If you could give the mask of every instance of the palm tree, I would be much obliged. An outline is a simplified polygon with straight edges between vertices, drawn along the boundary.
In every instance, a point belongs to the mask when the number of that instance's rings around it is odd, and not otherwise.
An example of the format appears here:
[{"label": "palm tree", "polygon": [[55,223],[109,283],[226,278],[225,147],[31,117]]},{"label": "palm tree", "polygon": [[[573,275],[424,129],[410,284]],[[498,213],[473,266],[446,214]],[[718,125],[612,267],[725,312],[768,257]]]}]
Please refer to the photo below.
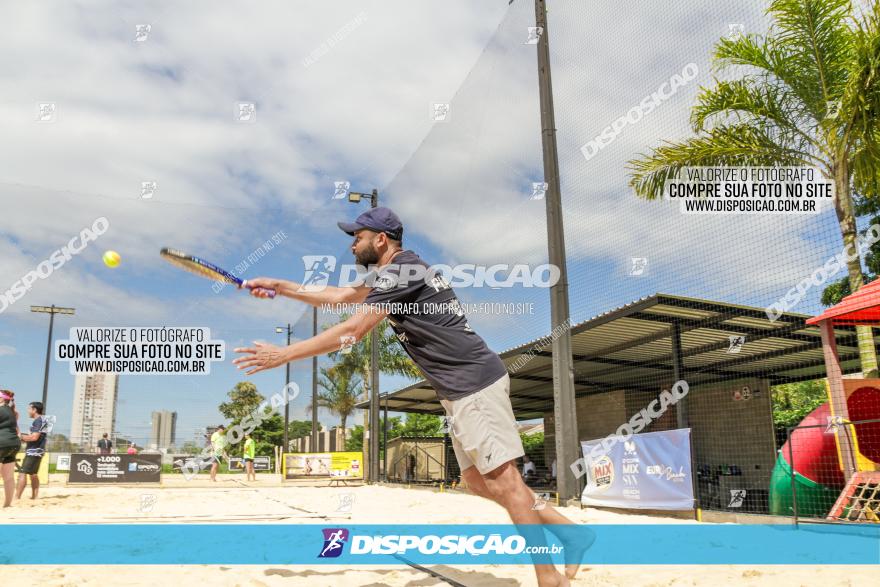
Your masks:
[{"label": "palm tree", "polygon": [[[405,352],[401,346],[394,332],[389,328],[387,320],[383,320],[376,327],[379,349],[379,369],[381,373],[406,376],[413,379],[422,377],[422,373]],[[370,398],[370,382],[371,336],[365,336],[361,341],[346,349],[333,352],[328,355],[338,362],[334,368],[345,371],[352,377],[356,375],[361,379],[364,399]],[[343,314],[339,321],[344,321],[349,317]]]},{"label": "palm tree", "polygon": [[[735,66],[746,66],[745,72],[733,82],[715,79],[712,87],[702,87],[690,119],[696,136],[679,142],[669,142],[630,162],[631,184],[639,198],[661,199],[666,180],[676,178],[683,168],[698,166],[810,166],[819,169],[827,179],[834,181],[836,192],[834,203],[843,242],[848,251],[855,246],[857,235],[853,197],[876,198],[880,193],[880,7],[877,2],[857,16],[849,0],[774,0],[767,11],[775,21],[766,36],[751,35],[722,39],[716,46],[712,61],[720,71]],[[857,326],[861,367],[867,377],[877,372],[877,361],[871,327]],[[851,292],[864,284],[860,258],[846,263]]]},{"label": "palm tree", "polygon": [[[318,393],[316,402],[319,407],[325,408],[340,417],[341,428],[345,431],[348,417],[353,413],[358,402],[360,380],[345,369],[341,369],[337,366],[321,369],[322,377],[317,384],[325,390]],[[311,402],[308,407],[308,411],[312,410]]]},{"label": "palm tree", "polygon": [[[413,379],[421,377],[422,373],[402,348],[394,332],[390,329],[387,319],[380,322],[375,328],[379,349],[379,373],[403,375]],[[347,348],[328,354],[337,362],[334,368],[347,373],[350,378],[360,377],[362,386],[362,394],[361,399],[365,401],[370,398],[371,374],[371,336],[365,336],[361,341]],[[365,430],[369,429],[369,411],[364,410],[364,421],[363,426]],[[340,322],[347,320],[349,316],[343,313],[340,317]]]}]

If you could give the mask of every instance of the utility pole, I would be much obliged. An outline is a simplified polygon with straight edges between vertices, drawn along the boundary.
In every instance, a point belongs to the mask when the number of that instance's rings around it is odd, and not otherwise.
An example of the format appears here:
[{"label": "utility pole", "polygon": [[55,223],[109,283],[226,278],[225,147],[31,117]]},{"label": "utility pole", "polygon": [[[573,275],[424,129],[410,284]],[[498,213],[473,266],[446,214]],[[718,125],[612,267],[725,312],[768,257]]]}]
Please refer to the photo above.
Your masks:
[{"label": "utility pole", "polygon": [[[318,384],[318,360],[317,355],[312,358],[312,427],[310,447],[310,452],[317,452],[317,443],[318,427],[317,412],[318,408],[317,404]],[[317,335],[317,307],[313,307],[313,337]],[[346,432],[343,429],[343,434]]]},{"label": "utility pole", "polygon": [[385,398],[383,424],[383,479],[387,484],[387,461],[388,451],[387,442],[388,420],[388,393],[382,394]]},{"label": "utility pole", "polygon": [[[379,398],[379,345],[378,326],[371,331],[371,366],[370,432],[369,441],[370,465],[370,482],[375,483],[379,481],[379,411],[380,407]],[[378,190],[373,189],[372,194],[371,207],[376,208],[378,204]]]},{"label": "utility pole", "polygon": [[[283,447],[283,453],[289,452],[289,401],[285,401],[284,414]],[[287,392],[290,382],[290,364],[289,360],[286,364],[286,380],[284,397],[287,398]],[[287,346],[290,346],[291,342],[291,337],[293,330],[292,326],[288,323],[286,326],[287,338]],[[282,325],[281,327],[276,327],[276,333],[283,333],[285,329]]]},{"label": "utility pole", "polygon": [[52,346],[54,319],[54,314],[60,314],[75,315],[75,309],[71,308],[57,307],[53,305],[48,307],[44,306],[31,306],[29,311],[40,313],[50,313],[50,318],[44,372],[44,378],[42,395],[43,413],[46,414],[49,374],[52,351]]},{"label": "utility pole", "polygon": [[[370,336],[371,351],[370,356],[370,386],[371,392],[369,408],[368,427],[369,435],[368,454],[369,458],[368,469],[368,483],[376,483],[379,479],[378,473],[379,463],[379,412],[380,408],[379,395],[379,340],[377,328],[372,329]],[[370,195],[358,192],[349,192],[349,201],[356,204],[366,197],[370,198],[371,208],[377,208],[379,195],[377,189],[373,189]]]},{"label": "utility pole", "polygon": [[561,501],[579,497],[580,483],[569,466],[578,459],[578,440],[569,311],[568,285],[555,121],[550,65],[549,38],[546,16],[546,1],[535,0],[536,26],[542,31],[537,44],[544,180],[548,185],[546,193],[546,209],[549,262],[560,270],[560,280],[550,288],[551,304],[551,332],[562,325],[567,325],[561,336],[554,339],[552,345],[552,355],[556,453],[557,457],[557,490]]}]

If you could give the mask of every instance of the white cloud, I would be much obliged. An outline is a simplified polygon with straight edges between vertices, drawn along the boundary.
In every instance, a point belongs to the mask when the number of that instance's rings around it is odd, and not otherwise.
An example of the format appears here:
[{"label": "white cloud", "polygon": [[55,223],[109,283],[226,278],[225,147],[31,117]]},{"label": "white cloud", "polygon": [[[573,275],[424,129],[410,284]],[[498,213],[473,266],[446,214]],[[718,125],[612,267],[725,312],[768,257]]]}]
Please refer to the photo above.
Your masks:
[{"label": "white cloud", "polygon": [[[522,44],[535,16],[530,2],[475,3],[458,0],[439,5],[401,1],[294,6],[284,2],[116,5],[19,3],[11,13],[0,46],[7,57],[0,105],[2,176],[0,180],[0,292],[99,216],[108,217],[112,230],[0,316],[33,321],[28,303],[56,303],[77,306],[78,321],[152,324],[224,318],[228,329],[248,329],[248,321],[274,323],[280,306],[224,294],[202,298],[155,254],[167,245],[233,264],[279,228],[289,229],[292,247],[271,262],[291,262],[290,275],[302,274],[298,253],[330,250],[345,240],[334,228],[338,217],[354,216],[355,208],[330,199],[333,180],[348,179],[356,191],[379,187],[383,203],[393,206],[407,223],[407,235],[438,249],[425,255],[428,262],[542,263],[547,257],[545,202],[528,200],[532,183],[543,175],[535,46]],[[684,4],[558,3],[549,14],[557,130],[572,303],[575,313],[599,314],[607,296],[622,304],[634,298],[632,283],[619,281],[630,256],[649,256],[652,279],[639,282],[645,288],[737,301],[772,302],[840,246],[832,212],[819,217],[685,217],[665,203],[637,201],[627,184],[626,161],[660,143],[689,135],[688,116],[698,84],[710,84],[709,54],[730,23],[744,23],[747,32],[766,29],[765,2],[751,1],[728,6],[704,0]],[[699,64],[700,76],[586,162],[579,147],[691,61]],[[364,20],[308,68],[301,62],[359,14]],[[257,123],[241,125],[232,118],[237,100],[257,103]],[[47,125],[35,122],[36,103],[56,102],[58,121]],[[452,102],[450,122],[433,123],[428,116],[434,100]],[[110,247],[122,254],[124,272],[105,269],[99,255]],[[139,199],[141,181],[156,181],[159,189],[151,202]],[[509,317],[474,318],[502,335]],[[152,25],[148,41],[134,43],[134,25]],[[519,330],[507,328],[508,347],[525,338]]]},{"label": "white cloud", "polygon": [[12,346],[8,345],[0,345],[0,356],[10,356],[16,354],[16,348]]}]

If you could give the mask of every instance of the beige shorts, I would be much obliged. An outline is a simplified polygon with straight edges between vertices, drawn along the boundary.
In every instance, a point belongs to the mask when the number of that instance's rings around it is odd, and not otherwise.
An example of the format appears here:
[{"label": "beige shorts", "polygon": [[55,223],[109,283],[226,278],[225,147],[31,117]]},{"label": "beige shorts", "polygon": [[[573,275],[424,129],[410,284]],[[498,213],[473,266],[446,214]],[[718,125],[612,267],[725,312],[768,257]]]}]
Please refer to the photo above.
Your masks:
[{"label": "beige shorts", "polygon": [[447,412],[449,429],[456,458],[462,471],[474,466],[484,475],[511,460],[524,456],[524,451],[509,398],[510,376],[506,374],[495,382],[479,391],[458,400],[439,400]]}]

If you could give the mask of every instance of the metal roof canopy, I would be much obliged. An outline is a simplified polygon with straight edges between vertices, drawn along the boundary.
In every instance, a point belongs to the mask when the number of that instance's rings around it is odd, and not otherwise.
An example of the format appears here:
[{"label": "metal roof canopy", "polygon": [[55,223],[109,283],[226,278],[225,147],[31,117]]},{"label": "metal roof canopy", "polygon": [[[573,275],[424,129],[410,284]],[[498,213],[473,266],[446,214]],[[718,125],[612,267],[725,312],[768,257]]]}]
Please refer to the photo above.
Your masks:
[{"label": "metal roof canopy", "polygon": [[[785,313],[771,323],[765,309],[657,293],[575,325],[571,331],[576,397],[618,390],[634,390],[655,393],[674,382],[673,342],[677,331],[680,344],[681,376],[691,386],[748,378],[768,379],[772,385],[825,378],[825,365],[819,328],[805,324],[809,315]],[[500,355],[511,374],[511,400],[516,419],[523,420],[544,417],[545,413],[553,411],[551,340],[548,336],[505,351]],[[431,385],[425,380],[382,396],[381,402],[389,411],[436,414],[445,414]],[[859,372],[860,366],[855,328],[851,326],[835,326],[835,335],[844,373]],[[732,335],[745,336],[745,343],[738,352],[729,352]],[[365,409],[370,402],[361,402],[355,407]]]}]

